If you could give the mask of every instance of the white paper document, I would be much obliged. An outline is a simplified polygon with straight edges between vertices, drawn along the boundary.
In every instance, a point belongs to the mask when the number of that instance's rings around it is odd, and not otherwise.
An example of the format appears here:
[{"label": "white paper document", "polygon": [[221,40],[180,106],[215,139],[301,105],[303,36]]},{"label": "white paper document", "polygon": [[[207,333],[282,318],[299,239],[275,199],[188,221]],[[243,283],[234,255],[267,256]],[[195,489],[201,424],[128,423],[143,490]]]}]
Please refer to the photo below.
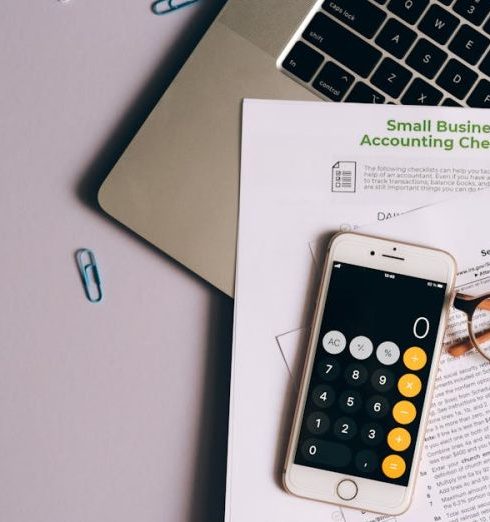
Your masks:
[{"label": "white paper document", "polygon": [[[333,520],[382,520],[373,515],[290,496],[281,487],[281,476],[310,322],[327,236],[333,232],[366,226],[365,231],[446,248],[456,255],[460,270],[458,284],[467,286],[468,293],[479,292],[471,285],[484,285],[490,273],[490,256],[483,255],[490,247],[485,231],[484,214],[490,195],[473,192],[490,187],[490,167],[488,163],[490,128],[485,110],[473,110],[381,105],[329,104],[321,102],[277,102],[245,100],[243,112],[241,187],[231,399],[226,520],[233,522],[315,522]],[[490,370],[472,353],[458,360],[444,355],[426,445],[426,452],[412,507],[405,515],[389,520],[483,520],[490,515],[490,495],[482,488],[490,472],[488,424],[490,417]],[[408,213],[394,220],[388,219],[436,202],[443,204]],[[455,335],[462,329],[461,317],[452,320]]]}]

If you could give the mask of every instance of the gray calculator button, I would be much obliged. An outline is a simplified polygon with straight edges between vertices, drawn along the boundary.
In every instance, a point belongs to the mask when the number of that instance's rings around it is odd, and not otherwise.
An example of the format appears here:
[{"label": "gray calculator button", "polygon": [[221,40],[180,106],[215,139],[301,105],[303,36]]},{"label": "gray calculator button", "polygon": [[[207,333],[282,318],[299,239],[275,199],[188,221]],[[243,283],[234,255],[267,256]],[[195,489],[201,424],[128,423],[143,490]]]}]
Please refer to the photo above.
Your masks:
[{"label": "gray calculator button", "polygon": [[322,342],[324,349],[329,353],[335,355],[341,353],[345,349],[346,345],[346,339],[344,335],[340,331],[332,330],[324,335]]},{"label": "gray calculator button", "polygon": [[376,352],[376,357],[382,364],[387,365],[391,365],[395,364],[398,360],[400,356],[400,350],[398,346],[393,342],[389,341],[385,341],[378,346]]},{"label": "gray calculator button", "polygon": [[372,354],[373,350],[373,344],[369,338],[364,336],[357,336],[352,339],[349,345],[349,349],[352,356],[356,359],[360,360],[364,360],[368,358]]}]

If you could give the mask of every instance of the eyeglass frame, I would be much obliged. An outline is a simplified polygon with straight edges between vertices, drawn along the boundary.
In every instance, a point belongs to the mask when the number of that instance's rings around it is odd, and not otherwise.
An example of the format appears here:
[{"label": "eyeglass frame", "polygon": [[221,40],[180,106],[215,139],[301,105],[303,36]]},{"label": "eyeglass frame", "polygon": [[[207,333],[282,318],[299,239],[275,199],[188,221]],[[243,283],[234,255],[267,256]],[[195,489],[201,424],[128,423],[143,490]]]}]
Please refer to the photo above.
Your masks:
[{"label": "eyeglass frame", "polygon": [[[474,348],[488,361],[490,362],[490,353],[485,353],[480,346],[476,335],[473,329],[473,316],[479,305],[486,300],[490,298],[490,292],[488,292],[475,297],[460,293],[456,294],[452,304],[454,308],[465,313],[467,320],[467,328],[469,336],[468,341],[458,343],[449,347],[448,352],[454,356],[459,356]],[[483,334],[490,335],[490,331]],[[490,310],[490,305],[488,309]]]}]

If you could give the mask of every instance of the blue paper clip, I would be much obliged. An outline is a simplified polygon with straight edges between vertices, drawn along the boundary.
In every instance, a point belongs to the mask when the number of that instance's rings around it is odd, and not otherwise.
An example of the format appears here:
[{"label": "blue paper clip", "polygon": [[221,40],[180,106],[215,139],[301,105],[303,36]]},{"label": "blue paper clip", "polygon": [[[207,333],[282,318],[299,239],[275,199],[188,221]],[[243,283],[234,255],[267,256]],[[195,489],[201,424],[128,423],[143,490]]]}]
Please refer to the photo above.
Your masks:
[{"label": "blue paper clip", "polygon": [[103,296],[101,280],[94,253],[90,249],[83,248],[76,251],[76,260],[84,288],[85,294],[88,300],[93,303],[101,302]]},{"label": "blue paper clip", "polygon": [[[163,15],[191,5],[197,2],[199,0],[157,0],[152,3],[151,8],[152,12],[157,15]],[[162,4],[161,8],[158,7]]]}]

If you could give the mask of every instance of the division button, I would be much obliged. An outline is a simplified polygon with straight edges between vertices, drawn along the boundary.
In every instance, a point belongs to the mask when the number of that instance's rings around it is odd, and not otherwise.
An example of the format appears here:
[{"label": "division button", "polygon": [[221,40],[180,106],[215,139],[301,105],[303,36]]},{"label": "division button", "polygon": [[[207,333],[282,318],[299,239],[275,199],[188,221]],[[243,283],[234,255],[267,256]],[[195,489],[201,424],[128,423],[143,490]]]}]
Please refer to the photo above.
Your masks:
[{"label": "division button", "polygon": [[317,435],[321,435],[325,433],[328,429],[330,425],[329,419],[325,413],[316,411],[310,414],[307,419],[306,423],[308,430],[312,433]]},{"label": "division button", "polygon": [[400,356],[400,350],[398,346],[393,342],[389,341],[385,341],[378,346],[376,351],[376,355],[379,361],[383,364],[387,365],[391,365],[395,364],[398,360]]},{"label": "division button", "polygon": [[401,452],[406,450],[410,446],[411,442],[411,435],[405,428],[397,427],[388,432],[387,440],[389,447],[395,451]]},{"label": "division button", "polygon": [[398,390],[403,396],[411,398],[416,396],[420,393],[422,386],[421,381],[419,377],[413,374],[406,374],[399,378],[398,385]]},{"label": "division button", "polygon": [[404,425],[410,424],[415,419],[416,415],[416,410],[415,406],[410,401],[402,400],[395,404],[393,408],[392,413],[393,417],[397,423]]},{"label": "division button", "polygon": [[387,392],[393,387],[394,383],[394,376],[392,372],[386,369],[378,369],[372,374],[371,379],[371,383],[374,389],[379,392]]},{"label": "division button", "polygon": [[406,465],[404,459],[398,455],[389,455],[382,461],[382,470],[385,475],[389,478],[396,479],[402,476],[406,469]]},{"label": "division button", "polygon": [[378,458],[375,452],[370,450],[362,450],[356,454],[354,462],[357,469],[362,473],[372,473],[377,469],[378,465]]},{"label": "division button", "polygon": [[356,483],[349,479],[341,480],[337,486],[337,493],[340,498],[344,500],[351,500],[355,498],[358,492],[358,488]]},{"label": "division button", "polygon": [[302,444],[301,449],[304,458],[309,461],[325,465],[326,466],[336,468],[342,468],[349,465],[352,459],[352,453],[349,447],[343,444],[315,439],[308,439]]},{"label": "division button", "polygon": [[422,348],[415,346],[409,348],[404,352],[403,357],[403,362],[407,368],[413,371],[417,371],[421,369],[426,365],[427,361],[427,356],[425,352]]},{"label": "division button", "polygon": [[346,346],[346,339],[344,335],[340,332],[335,330],[331,330],[324,335],[322,342],[324,349],[329,353],[334,355],[338,354],[342,352]]},{"label": "division button", "polygon": [[335,400],[335,392],[331,386],[325,385],[320,385],[315,387],[312,393],[312,400],[315,405],[320,408],[325,408],[331,406]]},{"label": "division button", "polygon": [[373,344],[369,338],[364,336],[357,336],[352,339],[349,345],[349,349],[352,356],[356,359],[360,360],[364,360],[368,358],[372,354],[373,350]]}]

